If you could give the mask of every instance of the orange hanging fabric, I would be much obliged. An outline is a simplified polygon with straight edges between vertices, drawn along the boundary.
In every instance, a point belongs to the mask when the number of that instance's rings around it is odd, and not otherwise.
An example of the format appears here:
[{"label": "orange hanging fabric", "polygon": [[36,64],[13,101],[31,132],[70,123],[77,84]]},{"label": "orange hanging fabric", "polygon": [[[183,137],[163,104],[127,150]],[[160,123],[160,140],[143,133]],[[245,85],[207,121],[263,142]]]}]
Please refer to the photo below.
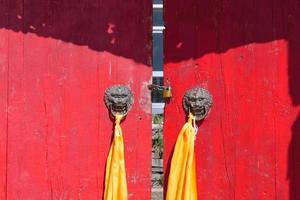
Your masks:
[{"label": "orange hanging fabric", "polygon": [[166,200],[197,200],[196,170],[194,147],[195,136],[197,128],[193,126],[193,121],[195,124],[194,117],[190,112],[188,122],[185,123],[178,136],[172,158],[171,163],[168,182],[167,192],[166,196]]},{"label": "orange hanging fabric", "polygon": [[126,200],[128,199],[127,188],[126,173],[125,169],[124,150],[124,145],[122,131],[120,124],[121,119],[122,120],[123,116],[121,115],[116,115],[115,118],[114,136],[110,149],[106,164],[105,184],[104,199],[105,200]]}]

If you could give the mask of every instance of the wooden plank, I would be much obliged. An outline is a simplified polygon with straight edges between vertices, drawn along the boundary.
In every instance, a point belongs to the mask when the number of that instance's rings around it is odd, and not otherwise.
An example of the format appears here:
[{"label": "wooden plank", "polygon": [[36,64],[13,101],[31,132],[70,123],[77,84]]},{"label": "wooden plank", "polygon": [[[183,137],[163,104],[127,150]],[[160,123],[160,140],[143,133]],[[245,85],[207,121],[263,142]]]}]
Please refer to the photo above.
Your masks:
[{"label": "wooden plank", "polygon": [[[132,1],[127,2],[125,7],[120,1],[99,1],[93,0],[72,2],[64,1],[13,0],[10,4],[16,8],[10,10],[10,18],[11,40],[9,54],[11,59],[10,80],[10,88],[9,92],[11,109],[9,117],[8,199],[101,199],[103,194],[104,172],[106,160],[112,135],[113,122],[109,118],[108,112],[103,101],[104,89],[114,84],[125,84],[131,87],[135,97],[135,102],[131,111],[122,124],[125,140],[125,152],[129,195],[129,199],[150,199],[151,189],[151,109],[150,94],[146,86],[151,79],[151,69],[149,61],[151,60],[151,13],[152,5],[150,1],[144,1],[139,3]],[[138,33],[130,30],[140,30]]]},{"label": "wooden plank", "polygon": [[[14,154],[13,152],[16,150],[21,152],[25,150],[22,144],[26,136],[24,128],[24,123],[19,123],[26,119],[26,115],[22,116],[21,114],[23,110],[24,94],[21,92],[23,87],[24,87],[25,81],[23,77],[24,68],[23,61],[24,63],[23,49],[24,51],[23,40],[24,35],[21,31],[23,30],[22,16],[23,17],[23,1],[9,1],[8,4],[7,15],[8,13],[8,27],[4,27],[4,29],[8,29],[7,31],[9,35],[8,40],[8,50],[7,54],[9,59],[8,62],[9,62],[8,91],[9,108],[8,117],[8,127],[7,150],[7,195],[6,199],[17,199],[21,194],[15,190],[19,184],[16,180],[18,176],[26,176],[26,170],[24,173],[20,173],[20,168],[23,164],[23,157]],[[16,165],[13,163],[18,163]]]},{"label": "wooden plank", "polygon": [[173,146],[177,137],[178,132],[185,122],[185,117],[181,104],[183,95],[186,90],[194,86],[201,86],[210,90],[213,96],[214,104],[209,117],[201,124],[196,142],[198,193],[199,199],[298,199],[300,194],[297,189],[299,182],[299,152],[298,144],[299,122],[297,118],[299,101],[299,78],[300,71],[298,58],[299,50],[299,41],[300,27],[296,20],[300,15],[299,2],[295,1],[284,2],[262,1],[199,1],[189,0],[184,2],[178,1],[166,1],[165,8],[166,31],[165,36],[165,66],[164,71],[165,77],[172,86],[174,96],[166,107],[165,111],[164,146],[165,173],[167,174]]},{"label": "wooden plank", "polygon": [[8,70],[9,72],[8,63],[8,53],[7,55],[8,47],[8,31],[2,27],[7,26],[8,22],[7,11],[7,0],[2,0],[0,3],[0,131],[0,158],[1,162],[0,163],[0,199],[6,199],[6,171],[7,159],[6,161],[7,153],[7,136],[8,132],[7,128],[8,108],[8,98],[7,94],[8,84]]}]

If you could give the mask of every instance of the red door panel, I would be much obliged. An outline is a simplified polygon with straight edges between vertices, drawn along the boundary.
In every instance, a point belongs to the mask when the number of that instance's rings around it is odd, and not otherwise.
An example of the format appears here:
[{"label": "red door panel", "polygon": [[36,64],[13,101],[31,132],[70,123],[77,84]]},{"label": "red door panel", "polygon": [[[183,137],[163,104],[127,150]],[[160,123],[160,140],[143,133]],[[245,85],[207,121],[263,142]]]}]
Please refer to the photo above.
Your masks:
[{"label": "red door panel", "polygon": [[165,41],[165,63],[164,70],[165,78],[171,85],[173,89],[173,97],[165,109],[164,146],[165,173],[168,174],[169,165],[172,152],[178,133],[185,122],[185,116],[182,105],[182,98],[186,90],[196,86],[207,88],[212,94],[214,103],[209,116],[200,125],[196,141],[198,198],[210,200],[217,199],[261,200],[266,199],[299,199],[300,173],[300,126],[299,115],[300,93],[300,50],[300,25],[298,21],[300,14],[300,5],[298,1],[274,1],[270,0],[256,1],[199,1],[195,0],[179,1],[167,1],[165,3],[165,20],[166,24]]},{"label": "red door panel", "polygon": [[147,85],[151,78],[151,18],[152,2],[120,1],[78,0],[74,1],[4,0],[0,2],[1,15],[0,24],[0,124],[1,131],[0,140],[0,198],[15,199],[102,199],[105,164],[113,132],[113,123],[105,106],[103,99],[105,88],[115,84],[126,84],[132,89],[135,101],[132,109],[122,124],[125,143],[125,154],[129,195],[129,199],[150,199],[151,175],[151,107],[150,96]]}]

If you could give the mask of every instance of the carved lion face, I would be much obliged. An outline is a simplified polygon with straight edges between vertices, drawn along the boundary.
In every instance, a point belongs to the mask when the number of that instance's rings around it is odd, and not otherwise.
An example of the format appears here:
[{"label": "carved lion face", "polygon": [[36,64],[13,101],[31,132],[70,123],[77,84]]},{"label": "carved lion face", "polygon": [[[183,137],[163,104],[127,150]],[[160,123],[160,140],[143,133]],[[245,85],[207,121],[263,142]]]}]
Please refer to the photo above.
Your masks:
[{"label": "carved lion face", "polygon": [[133,95],[131,91],[127,86],[120,85],[116,85],[111,87],[110,87],[105,91],[104,100],[107,107],[111,111],[112,115],[120,114],[124,116],[127,115],[127,114],[131,107],[133,103]]},{"label": "carved lion face", "polygon": [[212,105],[212,97],[208,90],[201,88],[196,87],[191,89],[186,92],[183,98],[183,106],[186,112],[186,113],[190,112],[195,116],[196,120],[201,120],[207,116],[209,112]]}]

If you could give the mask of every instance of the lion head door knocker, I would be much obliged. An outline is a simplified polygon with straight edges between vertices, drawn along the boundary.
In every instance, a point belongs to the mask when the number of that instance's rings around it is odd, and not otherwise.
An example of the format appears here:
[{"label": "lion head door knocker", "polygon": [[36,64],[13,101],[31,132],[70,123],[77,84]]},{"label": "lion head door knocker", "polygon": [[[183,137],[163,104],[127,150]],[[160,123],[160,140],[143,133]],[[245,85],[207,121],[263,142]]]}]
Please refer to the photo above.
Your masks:
[{"label": "lion head door knocker", "polygon": [[[196,169],[195,142],[198,131],[198,127],[196,122],[205,118],[208,114],[212,105],[212,97],[208,90],[198,87],[187,90],[183,98],[183,105],[184,109],[188,116],[186,122],[178,134],[171,161],[169,172],[169,177],[167,189],[166,194],[166,199],[177,199],[178,196],[183,197],[183,199],[197,199],[197,182]],[[186,187],[187,184],[190,187]]]},{"label": "lion head door knocker", "polygon": [[133,95],[129,87],[122,85],[115,85],[108,88],[105,92],[104,99],[105,103],[111,114],[115,119],[114,128],[114,134],[113,139],[106,162],[104,196],[104,200],[113,199],[128,199],[127,181],[126,176],[126,172],[124,152],[124,145],[123,132],[120,124],[122,119],[126,116],[130,109],[133,103]]},{"label": "lion head door knocker", "polygon": [[124,116],[126,116],[129,111],[130,110],[133,103],[133,95],[129,87],[122,85],[115,85],[111,87],[110,87],[105,91],[104,100],[107,107],[112,115],[115,116],[118,114]]},{"label": "lion head door knocker", "polygon": [[190,113],[194,115],[196,120],[198,121],[204,119],[208,114],[212,105],[212,97],[208,90],[198,87],[196,87],[191,89],[186,92],[183,98],[183,106],[186,113],[188,114]]}]

